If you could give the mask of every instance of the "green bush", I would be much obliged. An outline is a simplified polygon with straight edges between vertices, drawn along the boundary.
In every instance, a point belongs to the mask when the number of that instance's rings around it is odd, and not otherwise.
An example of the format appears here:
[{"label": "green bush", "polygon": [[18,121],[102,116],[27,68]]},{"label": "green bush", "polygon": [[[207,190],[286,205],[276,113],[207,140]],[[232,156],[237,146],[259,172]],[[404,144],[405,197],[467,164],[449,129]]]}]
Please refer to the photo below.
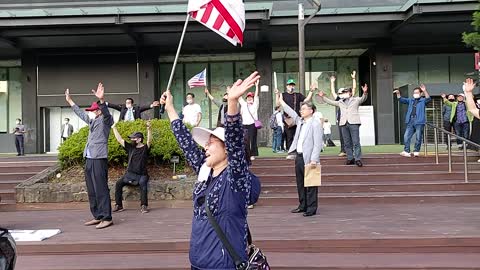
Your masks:
[{"label": "green bush", "polygon": [[[168,161],[172,156],[176,155],[180,156],[180,160],[184,160],[183,154],[177,143],[170,126],[170,122],[167,120],[151,119],[152,131],[152,142],[150,156],[157,162]],[[63,168],[77,164],[84,164],[83,154],[84,148],[86,144],[89,132],[88,127],[84,127],[67,139],[64,143],[60,145],[58,158]],[[110,164],[122,164],[126,165],[127,160],[127,156],[126,152],[120,144],[115,139],[113,131],[111,131],[108,143],[108,159]],[[146,120],[139,119],[132,122],[126,122],[122,121],[116,124],[117,129],[125,140],[128,140],[128,136],[134,132],[141,132],[145,135],[144,143],[146,143],[147,136],[146,125]]]}]

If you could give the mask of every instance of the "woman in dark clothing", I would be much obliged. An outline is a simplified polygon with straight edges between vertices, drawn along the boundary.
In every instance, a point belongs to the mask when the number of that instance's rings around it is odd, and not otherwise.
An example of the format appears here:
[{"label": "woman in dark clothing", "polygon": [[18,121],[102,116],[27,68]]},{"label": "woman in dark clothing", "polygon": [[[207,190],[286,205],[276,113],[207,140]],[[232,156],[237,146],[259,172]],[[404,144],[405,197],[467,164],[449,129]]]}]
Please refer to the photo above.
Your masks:
[{"label": "woman in dark clothing", "polygon": [[[217,222],[238,255],[244,262],[248,259],[247,250],[247,206],[255,203],[258,199],[260,192],[260,183],[258,178],[250,172],[245,156],[244,136],[241,116],[238,109],[238,98],[244,94],[259,78],[256,71],[243,81],[239,80],[231,88],[228,98],[228,109],[225,119],[224,127],[218,127],[213,131],[202,128],[194,128],[191,134],[179,118],[173,106],[173,98],[169,90],[164,93],[161,102],[165,107],[171,122],[171,126],[178,143],[183,151],[188,162],[198,175],[193,194],[194,207],[190,245],[190,261],[193,269],[205,270],[212,269],[232,270],[236,269],[234,262],[220,240],[208,219],[205,209],[208,206]],[[204,147],[205,152],[200,150],[197,145]]]}]

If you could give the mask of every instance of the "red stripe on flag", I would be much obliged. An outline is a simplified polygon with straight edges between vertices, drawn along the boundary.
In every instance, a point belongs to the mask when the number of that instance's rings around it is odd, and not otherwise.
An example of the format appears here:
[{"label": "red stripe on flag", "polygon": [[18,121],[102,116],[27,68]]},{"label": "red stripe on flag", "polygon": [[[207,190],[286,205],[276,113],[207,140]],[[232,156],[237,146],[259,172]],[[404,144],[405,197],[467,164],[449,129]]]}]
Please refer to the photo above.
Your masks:
[{"label": "red stripe on flag", "polygon": [[203,23],[207,23],[209,19],[213,9],[213,5],[209,4],[208,4],[204,13],[201,19],[202,24]]},{"label": "red stripe on flag", "polygon": [[213,26],[213,27],[215,30],[219,30],[224,22],[224,20],[222,16],[218,16]]},{"label": "red stripe on flag", "polygon": [[225,34],[230,38],[234,38],[235,34],[231,28],[230,28],[228,32]]},{"label": "red stripe on flag", "polygon": [[240,27],[228,11],[219,0],[212,0],[210,3],[215,6],[215,7],[223,17],[230,27],[231,29],[238,38],[241,44],[243,44],[243,33]]},{"label": "red stripe on flag", "polygon": [[196,19],[198,12],[199,11],[193,11],[195,12],[191,12],[191,14],[192,18]]}]

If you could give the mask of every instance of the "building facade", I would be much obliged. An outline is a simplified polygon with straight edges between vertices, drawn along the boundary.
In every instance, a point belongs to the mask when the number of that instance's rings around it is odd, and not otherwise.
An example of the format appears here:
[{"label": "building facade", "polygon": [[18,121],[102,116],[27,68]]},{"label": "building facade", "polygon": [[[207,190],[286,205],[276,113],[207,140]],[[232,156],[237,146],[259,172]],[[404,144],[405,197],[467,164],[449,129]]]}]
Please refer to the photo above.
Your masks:
[{"label": "building facade", "polygon": [[[126,97],[134,98],[136,104],[148,104],[159,97],[166,86],[184,22],[186,18],[187,0],[119,0],[115,1],[67,0],[0,0],[0,152],[15,152],[12,132],[16,118],[22,118],[28,131],[26,138],[26,153],[55,152],[60,140],[62,119],[69,117],[76,130],[83,125],[68,108],[63,94],[66,88],[70,89],[74,99],[80,106],[88,106],[94,99],[90,92],[99,81],[105,84],[108,102],[123,103]],[[478,1],[447,0],[391,0],[387,1],[357,0],[323,0],[322,9],[306,27],[306,87],[315,81],[321,89],[329,92],[330,76],[337,75],[336,88],[351,86],[350,72],[357,69],[358,85],[368,83],[370,87],[370,95],[366,104],[374,107],[375,136],[377,144],[399,143],[399,114],[392,93],[394,87],[407,87],[425,83],[433,95],[438,96],[443,92],[458,93],[467,74],[474,72],[474,51],[462,43],[461,34],[472,30],[471,23],[473,11],[477,8]],[[268,85],[269,91],[260,93],[260,119],[267,122],[273,109],[273,73],[277,74],[277,87],[282,91],[288,78],[298,79],[298,0],[255,1],[246,0],[246,27],[243,47],[235,47],[197,22],[190,21],[171,89],[175,98],[175,107],[180,111],[187,92],[193,92],[202,108],[202,126],[214,127],[219,112],[205,96],[202,88],[188,89],[186,82],[194,75],[207,67],[207,84],[212,94],[220,98],[229,84],[255,70],[262,74],[261,85]],[[264,145],[270,144],[270,131],[265,127],[259,134],[259,144]],[[439,99],[430,107],[429,121],[437,122]],[[319,109],[334,123],[334,108],[318,104]],[[158,112],[153,110],[145,114],[144,118],[159,117]],[[313,7],[306,0],[304,4],[306,14],[313,12]]]}]

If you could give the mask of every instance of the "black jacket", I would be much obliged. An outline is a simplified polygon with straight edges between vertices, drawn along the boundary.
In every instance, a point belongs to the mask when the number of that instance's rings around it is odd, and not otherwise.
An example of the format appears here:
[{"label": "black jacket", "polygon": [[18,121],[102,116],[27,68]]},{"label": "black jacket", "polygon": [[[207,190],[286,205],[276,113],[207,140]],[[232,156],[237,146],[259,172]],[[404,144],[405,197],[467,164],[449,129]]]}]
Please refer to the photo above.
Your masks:
[{"label": "black jacket", "polygon": [[[110,109],[111,108],[121,112],[120,113],[119,121],[123,121],[128,110],[125,105],[119,105],[108,102],[107,105]],[[137,119],[141,119],[141,113],[148,110],[153,109],[149,106],[151,105],[146,105],[142,106],[134,105],[133,108],[133,115],[135,120]]]}]

